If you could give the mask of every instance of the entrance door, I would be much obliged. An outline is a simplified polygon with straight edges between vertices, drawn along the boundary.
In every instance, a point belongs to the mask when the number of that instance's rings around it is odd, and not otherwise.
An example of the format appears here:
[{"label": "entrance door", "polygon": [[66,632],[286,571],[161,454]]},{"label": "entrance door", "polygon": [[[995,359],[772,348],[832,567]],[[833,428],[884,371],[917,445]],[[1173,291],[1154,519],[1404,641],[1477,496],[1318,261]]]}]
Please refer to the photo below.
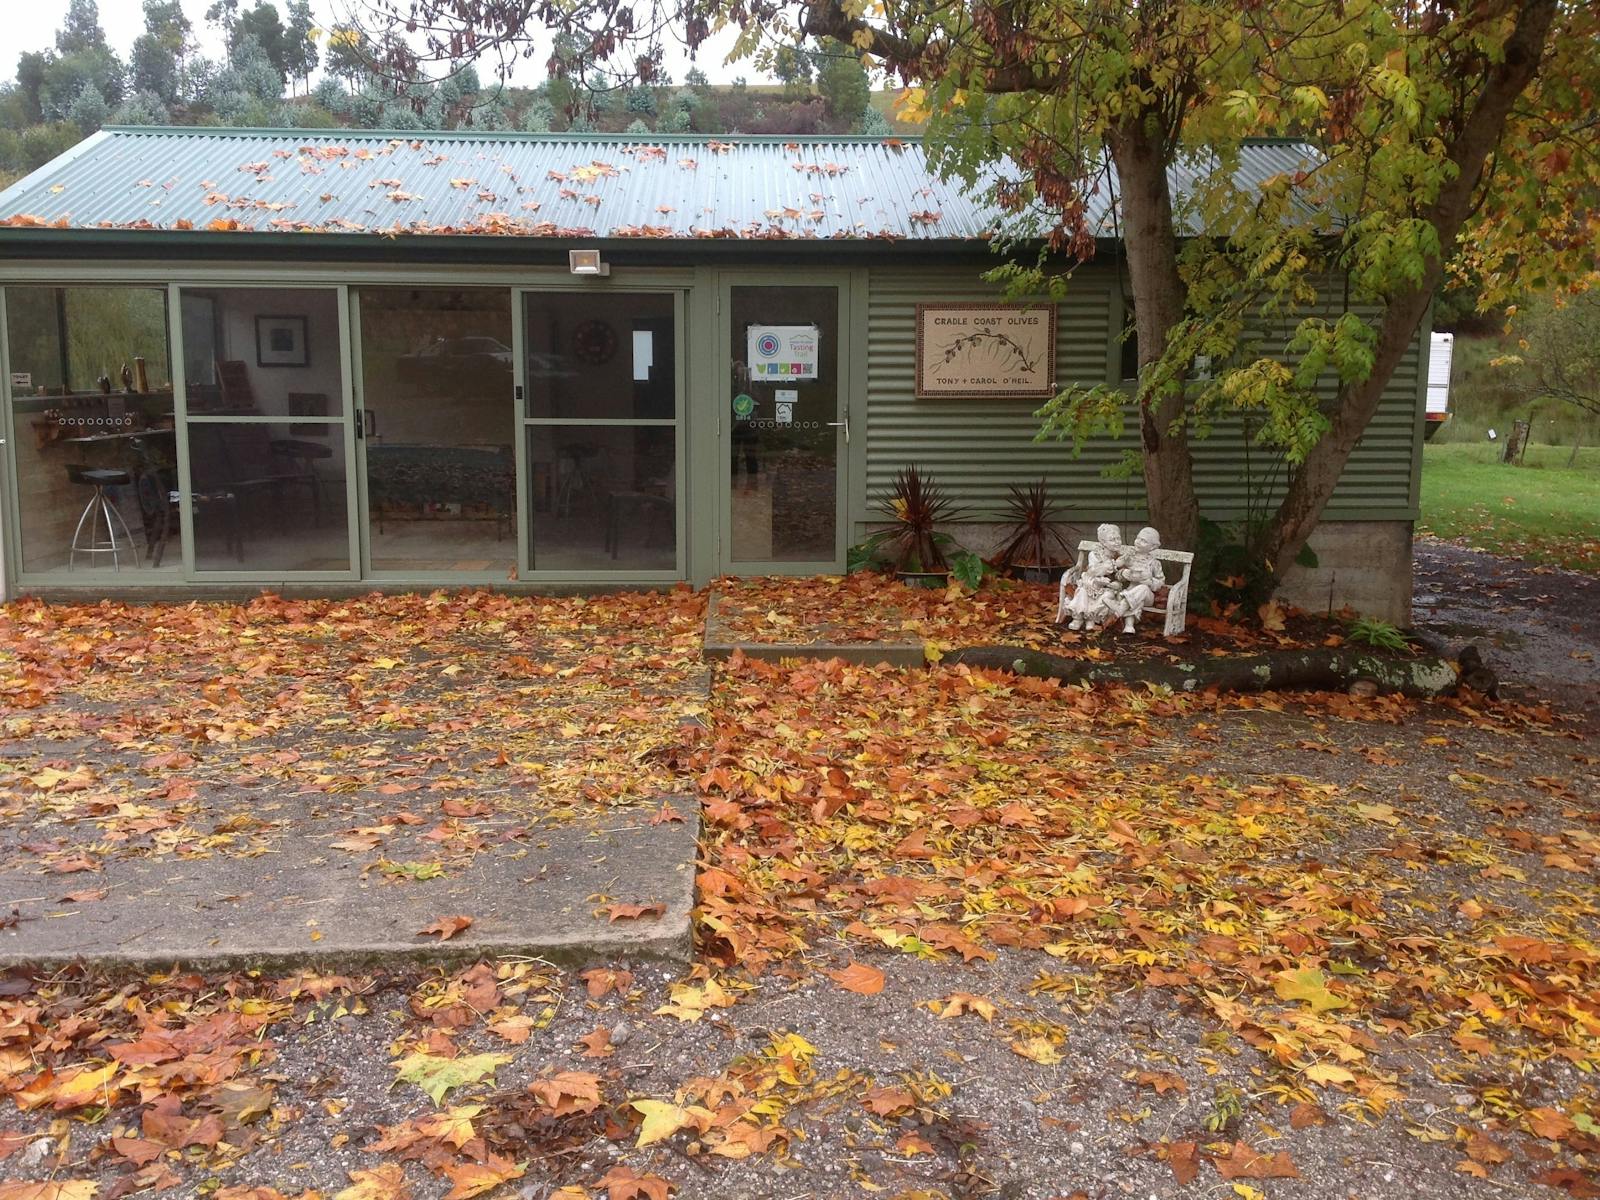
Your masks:
[{"label": "entrance door", "polygon": [[520,416],[527,485],[523,514],[527,572],[538,579],[624,578],[637,581],[682,579],[685,565],[683,527],[685,485],[680,434],[683,390],[682,299],[679,291],[588,287],[523,293],[521,337],[523,402]]},{"label": "entrance door", "polygon": [[849,359],[841,335],[847,328],[848,291],[838,284],[761,285],[733,282],[724,290],[729,387],[719,427],[725,464],[722,508],[721,569],[734,575],[836,573],[844,568],[846,487],[843,472],[849,435],[845,369]]},{"label": "entrance door", "polygon": [[358,443],[364,484],[363,561],[365,574],[409,579],[500,580],[516,576],[518,557],[513,338],[510,289],[362,287],[357,295]]}]

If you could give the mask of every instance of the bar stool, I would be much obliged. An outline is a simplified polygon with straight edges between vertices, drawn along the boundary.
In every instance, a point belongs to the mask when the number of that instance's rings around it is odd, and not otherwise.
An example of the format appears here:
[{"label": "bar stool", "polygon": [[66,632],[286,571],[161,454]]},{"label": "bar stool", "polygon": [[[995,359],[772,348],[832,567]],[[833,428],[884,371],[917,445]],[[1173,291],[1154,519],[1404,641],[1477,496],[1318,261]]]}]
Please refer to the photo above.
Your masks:
[{"label": "bar stool", "polygon": [[[90,555],[111,554],[114,570],[120,570],[120,553],[130,553],[136,568],[140,562],[139,553],[125,519],[106,495],[106,488],[131,485],[133,481],[131,471],[119,468],[92,468],[79,465],[67,465],[67,472],[72,483],[93,486],[93,493],[78,522],[69,551],[69,570],[73,568],[78,552]],[[104,523],[106,537],[102,541],[99,527]],[[84,541],[86,523],[88,540]]]}]

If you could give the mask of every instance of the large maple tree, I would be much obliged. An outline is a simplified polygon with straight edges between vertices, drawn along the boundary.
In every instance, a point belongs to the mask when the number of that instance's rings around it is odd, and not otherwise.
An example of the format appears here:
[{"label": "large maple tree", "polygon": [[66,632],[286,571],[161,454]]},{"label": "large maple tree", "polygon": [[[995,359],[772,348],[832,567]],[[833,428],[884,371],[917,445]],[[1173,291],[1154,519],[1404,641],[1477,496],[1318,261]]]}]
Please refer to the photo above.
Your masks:
[{"label": "large maple tree", "polygon": [[[1002,273],[1016,289],[1060,291],[1106,235],[1120,236],[1139,355],[1138,389],[1069,386],[1041,411],[1046,430],[1078,441],[1136,418],[1149,513],[1174,545],[1194,546],[1200,517],[1191,445],[1219,420],[1245,413],[1253,438],[1282,457],[1282,482],[1251,541],[1265,579],[1276,579],[1303,548],[1447,273],[1470,267],[1491,299],[1580,276],[1594,261],[1593,201],[1600,178],[1594,110],[1600,74],[1600,5],[1569,0],[1292,0],[1278,3],[1145,0],[367,0],[395,54],[458,57],[498,49],[532,53],[545,26],[564,30],[568,70],[606,63],[645,80],[657,77],[667,38],[698,46],[727,24],[742,30],[736,52],[762,60],[782,46],[811,40],[849,47],[902,83],[929,119],[929,149],[939,166],[993,186],[1023,232],[1048,234],[1044,256],[1016,255]],[[1304,167],[1263,180],[1239,174],[1239,148],[1251,137],[1290,138],[1306,148]]]}]

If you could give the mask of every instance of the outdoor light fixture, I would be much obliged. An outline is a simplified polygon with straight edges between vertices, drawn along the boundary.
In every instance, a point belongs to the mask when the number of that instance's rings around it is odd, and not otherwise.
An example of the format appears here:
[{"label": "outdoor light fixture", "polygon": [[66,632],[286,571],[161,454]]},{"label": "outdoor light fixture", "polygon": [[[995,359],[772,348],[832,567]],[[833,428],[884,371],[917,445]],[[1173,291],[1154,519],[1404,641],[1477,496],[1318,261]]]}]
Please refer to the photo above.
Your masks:
[{"label": "outdoor light fixture", "polygon": [[569,273],[580,276],[610,276],[610,265],[602,261],[600,251],[596,249],[575,249],[569,251]]}]

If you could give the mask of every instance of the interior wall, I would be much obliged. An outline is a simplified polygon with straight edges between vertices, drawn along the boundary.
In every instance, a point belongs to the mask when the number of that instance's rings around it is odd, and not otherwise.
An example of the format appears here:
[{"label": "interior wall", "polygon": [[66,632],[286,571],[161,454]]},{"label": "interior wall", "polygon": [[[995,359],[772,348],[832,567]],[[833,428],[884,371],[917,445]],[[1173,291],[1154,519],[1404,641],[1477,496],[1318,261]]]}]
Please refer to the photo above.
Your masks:
[{"label": "interior wall", "polygon": [[[209,293],[216,298],[219,330],[218,359],[243,361],[248,367],[257,408],[263,415],[290,415],[289,393],[323,393],[329,398],[328,415],[338,415],[342,385],[337,292],[330,290],[233,289]],[[258,363],[258,316],[304,316],[306,320],[307,362],[305,366],[263,366]]]}]

